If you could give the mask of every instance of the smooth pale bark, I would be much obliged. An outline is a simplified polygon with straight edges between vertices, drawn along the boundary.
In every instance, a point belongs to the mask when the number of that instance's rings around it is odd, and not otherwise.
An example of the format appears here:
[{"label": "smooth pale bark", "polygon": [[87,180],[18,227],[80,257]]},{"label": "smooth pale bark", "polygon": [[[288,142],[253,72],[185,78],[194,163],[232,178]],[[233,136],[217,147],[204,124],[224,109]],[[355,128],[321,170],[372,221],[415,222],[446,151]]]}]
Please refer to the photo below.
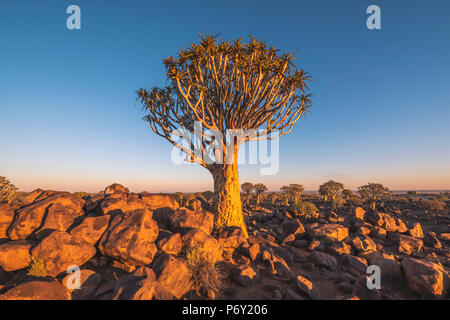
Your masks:
[{"label": "smooth pale bark", "polygon": [[248,236],[242,211],[242,206],[240,194],[240,187],[239,182],[238,167],[237,162],[233,164],[214,164],[209,166],[208,168],[212,175],[214,180],[214,191],[215,195],[214,208],[216,213],[215,220],[215,227],[217,228],[229,226],[236,226],[242,228],[246,236]]}]

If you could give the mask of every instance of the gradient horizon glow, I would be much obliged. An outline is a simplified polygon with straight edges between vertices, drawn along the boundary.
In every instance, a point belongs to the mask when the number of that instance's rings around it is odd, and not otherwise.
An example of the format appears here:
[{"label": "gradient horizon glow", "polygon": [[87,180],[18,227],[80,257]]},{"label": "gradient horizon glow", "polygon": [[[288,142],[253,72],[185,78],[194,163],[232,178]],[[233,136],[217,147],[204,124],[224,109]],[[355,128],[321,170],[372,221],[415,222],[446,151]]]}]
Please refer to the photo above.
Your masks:
[{"label": "gradient horizon glow", "polygon": [[[219,38],[231,40],[241,36],[246,40],[250,34],[284,51],[297,53],[297,65],[310,73],[314,81],[311,86],[314,105],[307,117],[299,120],[292,132],[280,139],[280,170],[276,176],[260,176],[258,165],[240,165],[240,181],[261,182],[273,190],[290,183],[304,184],[306,190],[316,190],[321,183],[333,178],[352,190],[368,182],[379,182],[391,189],[450,189],[450,1],[313,0],[307,1],[228,1],[194,0],[162,2],[158,1],[9,1],[0,2],[0,175],[8,177],[22,192],[38,188],[59,190],[95,192],[116,181],[135,191],[164,192],[188,192],[212,190],[213,178],[206,169],[196,165],[173,165],[170,160],[171,144],[155,134],[142,119],[143,113],[134,102],[136,89],[166,85],[162,60],[199,39],[198,33],[220,34]],[[67,30],[66,25],[66,9],[71,3],[81,7],[81,30]],[[382,30],[366,29],[366,8],[372,4],[380,5]]]}]

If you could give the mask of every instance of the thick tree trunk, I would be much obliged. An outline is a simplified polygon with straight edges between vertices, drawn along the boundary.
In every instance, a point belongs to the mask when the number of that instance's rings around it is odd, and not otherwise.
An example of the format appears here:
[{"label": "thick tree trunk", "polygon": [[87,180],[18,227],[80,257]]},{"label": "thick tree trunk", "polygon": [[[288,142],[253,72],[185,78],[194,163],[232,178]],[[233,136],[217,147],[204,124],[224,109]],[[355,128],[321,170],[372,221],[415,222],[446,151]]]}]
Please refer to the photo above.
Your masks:
[{"label": "thick tree trunk", "polygon": [[242,211],[242,205],[240,197],[240,189],[238,171],[238,167],[236,163],[234,164],[213,164],[208,168],[213,176],[214,182],[214,191],[215,195],[214,208],[216,212],[215,221],[215,227],[217,228],[229,226],[236,226],[242,228],[246,236],[248,236]]}]

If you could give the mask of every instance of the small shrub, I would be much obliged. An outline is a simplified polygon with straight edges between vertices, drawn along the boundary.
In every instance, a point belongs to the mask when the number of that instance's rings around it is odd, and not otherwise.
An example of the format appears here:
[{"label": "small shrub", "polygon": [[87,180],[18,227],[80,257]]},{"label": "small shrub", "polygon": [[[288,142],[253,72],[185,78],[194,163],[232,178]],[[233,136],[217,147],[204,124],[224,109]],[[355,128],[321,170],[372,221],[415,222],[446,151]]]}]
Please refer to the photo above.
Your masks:
[{"label": "small shrub", "polygon": [[419,206],[424,209],[426,210],[435,211],[441,211],[445,210],[446,206],[446,202],[443,201],[438,199],[432,199],[430,200],[424,200],[420,201]]},{"label": "small shrub", "polygon": [[27,275],[38,277],[47,277],[48,275],[48,273],[45,267],[44,261],[42,259],[38,259],[32,256],[31,259],[32,261],[29,266]]},{"label": "small shrub", "polygon": [[187,265],[190,271],[191,277],[191,288],[195,290],[203,290],[207,291],[211,290],[215,292],[219,292],[222,287],[222,282],[223,276],[219,270],[215,266],[203,251],[198,247],[193,246],[187,249],[186,253]]},{"label": "small shrub", "polygon": [[84,197],[90,196],[90,194],[85,192],[79,191],[80,192],[75,192],[74,195],[82,199],[84,199]]},{"label": "small shrub", "polygon": [[318,211],[317,207],[312,203],[303,201],[302,201],[296,206],[297,213],[298,212],[303,215],[306,215],[307,217],[314,216]]},{"label": "small shrub", "polygon": [[0,203],[11,203],[15,198],[16,193],[17,189],[6,177],[0,176]]}]

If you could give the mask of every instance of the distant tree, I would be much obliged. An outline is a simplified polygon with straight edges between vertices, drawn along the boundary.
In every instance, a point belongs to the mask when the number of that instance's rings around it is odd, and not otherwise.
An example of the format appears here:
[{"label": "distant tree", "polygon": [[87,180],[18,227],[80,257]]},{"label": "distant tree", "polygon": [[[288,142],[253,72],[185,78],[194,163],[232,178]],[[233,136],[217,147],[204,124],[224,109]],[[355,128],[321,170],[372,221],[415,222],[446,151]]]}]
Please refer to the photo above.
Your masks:
[{"label": "distant tree", "polygon": [[295,206],[296,205],[299,203],[299,202],[301,195],[304,190],[304,189],[303,185],[297,184],[290,184],[288,188],[288,190],[291,200]]},{"label": "distant tree", "polygon": [[312,203],[304,201],[300,201],[296,206],[297,210],[301,216],[302,215],[303,215],[308,218],[310,217],[314,217],[318,211],[317,207]]},{"label": "distant tree", "polygon": [[407,194],[410,195],[417,195],[417,191],[407,191]]},{"label": "distant tree", "polygon": [[11,203],[15,198],[16,193],[17,189],[6,177],[0,176],[0,203]]},{"label": "distant tree", "polygon": [[284,200],[285,205],[287,206],[289,201],[290,191],[290,190],[289,186],[282,186],[280,189],[281,192]]},{"label": "distant tree", "polygon": [[446,207],[446,202],[439,199],[431,199],[427,200],[421,200],[419,203],[419,207],[426,210],[433,211],[444,211]]},{"label": "distant tree", "polygon": [[183,207],[184,201],[183,202],[184,198],[184,197],[183,193],[179,192],[176,192],[174,195],[176,200],[177,200],[180,206]]},{"label": "distant tree", "polygon": [[366,201],[369,202],[372,209],[375,210],[377,201],[381,200],[385,198],[390,195],[390,192],[388,188],[383,186],[382,184],[376,183],[368,183],[368,184],[358,187],[358,192],[361,197]]},{"label": "distant tree", "polygon": [[341,194],[341,193],[344,189],[344,187],[342,183],[336,182],[332,180],[330,180],[320,186],[319,187],[319,194],[323,196],[325,202],[329,200],[331,200],[334,206],[334,201],[337,195]]},{"label": "distant tree", "polygon": [[241,184],[241,188],[242,190],[246,195],[246,203],[249,204],[250,196],[250,195],[253,190],[254,186],[253,184],[249,182],[244,182],[246,183]]},{"label": "distant tree", "polygon": [[260,183],[256,184],[255,184],[253,188],[257,196],[257,206],[259,206],[261,200],[261,196],[263,193],[264,192],[268,190],[268,189],[264,184]]},{"label": "distant tree", "polygon": [[270,195],[271,204],[274,205],[275,205],[277,200],[279,199],[280,195],[278,193],[274,192],[273,191]]},{"label": "distant tree", "polygon": [[348,201],[352,198],[354,197],[354,193],[350,190],[349,189],[345,189],[342,191],[342,195],[344,196],[346,201]]},{"label": "distant tree", "polygon": [[205,198],[207,202],[211,202],[214,198],[214,192],[210,191],[204,191],[206,192],[202,192],[203,197]]},{"label": "distant tree", "polygon": [[90,196],[90,194],[86,192],[80,191],[78,192],[72,193],[76,196],[82,199],[83,199]]},{"label": "distant tree", "polygon": [[[311,104],[308,83],[311,79],[305,71],[295,67],[292,54],[281,54],[278,49],[252,37],[246,44],[239,38],[232,42],[219,40],[214,36],[201,36],[201,41],[181,50],[176,57],[170,57],[164,60],[169,85],[164,88],[141,89],[137,90],[137,100],[141,102],[147,114],[144,118],[155,133],[167,140],[186,154],[188,161],[201,165],[211,173],[214,181],[215,199],[214,203],[215,219],[215,228],[234,226],[242,228],[247,236],[242,209],[238,171],[238,156],[239,146],[248,141],[275,139],[290,132],[297,121],[308,111]],[[198,148],[194,148],[192,142],[188,148],[179,142],[179,138],[176,134],[179,128],[201,140],[197,144]],[[236,142],[236,136],[230,137],[230,130],[238,130],[246,132],[257,130],[264,127],[264,132],[244,137]],[[211,132],[220,133],[222,139],[216,138]],[[219,144],[220,151],[215,147]]]}]

